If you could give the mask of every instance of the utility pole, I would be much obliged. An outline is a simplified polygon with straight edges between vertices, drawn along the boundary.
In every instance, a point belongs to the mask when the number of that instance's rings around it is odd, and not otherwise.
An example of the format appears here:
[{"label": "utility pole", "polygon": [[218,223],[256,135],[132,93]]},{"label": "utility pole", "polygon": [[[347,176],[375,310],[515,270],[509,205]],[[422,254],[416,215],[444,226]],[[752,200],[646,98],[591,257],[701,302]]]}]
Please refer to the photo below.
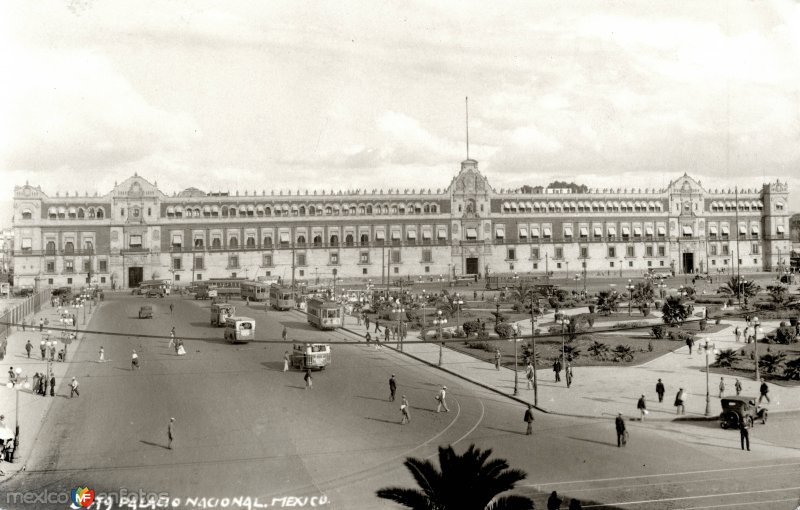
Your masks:
[{"label": "utility pole", "polygon": [[536,345],[535,334],[536,324],[534,308],[534,291],[530,290],[531,300],[531,324],[532,330],[531,334],[532,346],[532,355],[533,377],[534,401],[534,405],[538,407],[538,392],[536,368]]},{"label": "utility pole", "polygon": [[292,247],[291,252],[292,260],[292,264],[291,269],[292,267],[291,280],[291,288],[293,297],[294,297],[295,283],[295,269],[296,265],[295,252],[295,244],[293,240],[292,243]]}]

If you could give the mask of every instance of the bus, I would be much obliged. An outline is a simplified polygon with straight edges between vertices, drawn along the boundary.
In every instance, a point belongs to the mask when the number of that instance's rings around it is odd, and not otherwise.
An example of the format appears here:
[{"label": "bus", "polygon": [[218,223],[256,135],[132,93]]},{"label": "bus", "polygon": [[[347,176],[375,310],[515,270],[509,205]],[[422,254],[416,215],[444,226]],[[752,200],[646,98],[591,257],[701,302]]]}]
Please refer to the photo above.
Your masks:
[{"label": "bus", "polygon": [[342,310],[341,306],[337,303],[317,298],[312,298],[307,301],[307,309],[306,311],[308,323],[322,330],[330,330],[342,327],[343,323]]},{"label": "bus", "polygon": [[244,299],[249,298],[249,301],[265,301],[269,299],[269,292],[270,284],[262,282],[246,281],[241,283],[241,298]]},{"label": "bus", "polygon": [[147,294],[149,290],[154,290],[163,296],[164,295],[170,295],[171,285],[171,280],[167,279],[156,279],[152,280],[148,280],[140,282],[138,289],[140,294]]},{"label": "bus", "polygon": [[205,281],[205,282],[209,289],[215,289],[217,292],[217,296],[225,296],[232,297],[241,295],[241,284],[248,280],[245,278],[211,278]]},{"label": "bus", "polygon": [[272,284],[269,289],[269,302],[271,307],[277,310],[290,310],[296,307],[295,298],[291,288]]}]

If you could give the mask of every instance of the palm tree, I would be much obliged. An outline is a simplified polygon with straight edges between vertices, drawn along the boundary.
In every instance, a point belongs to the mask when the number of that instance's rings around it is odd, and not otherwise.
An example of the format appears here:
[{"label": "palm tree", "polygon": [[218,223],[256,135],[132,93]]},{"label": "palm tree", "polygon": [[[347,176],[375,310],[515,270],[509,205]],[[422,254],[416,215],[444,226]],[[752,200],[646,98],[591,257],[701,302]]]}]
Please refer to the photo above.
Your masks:
[{"label": "palm tree", "polygon": [[564,354],[567,360],[571,361],[579,357],[581,353],[581,351],[577,346],[573,345],[564,345]]},{"label": "palm tree", "polygon": [[[520,303],[522,308],[529,310],[532,305],[538,308],[538,300],[541,298],[546,297],[532,285],[525,283],[520,283],[520,285],[510,290],[512,300]],[[538,313],[542,311],[539,310],[534,310]]]},{"label": "palm tree", "polygon": [[769,293],[772,300],[779,305],[784,303],[787,299],[788,295],[788,288],[782,285],[771,285],[766,287]]},{"label": "palm tree", "polygon": [[616,311],[618,307],[619,296],[616,292],[608,291],[598,291],[597,306],[598,312],[602,312],[607,316]]},{"label": "palm tree", "polygon": [[800,357],[785,363],[783,374],[786,379],[793,380],[800,380]]},{"label": "palm tree", "polygon": [[760,356],[759,363],[759,367],[767,373],[771,374],[776,372],[785,361],[786,355],[784,352],[779,352],[774,354],[770,353]]},{"label": "palm tree", "polygon": [[665,324],[674,325],[684,321],[689,315],[688,309],[683,303],[682,299],[677,296],[671,296],[666,299],[662,308],[662,318]]},{"label": "palm tree", "polygon": [[719,287],[718,292],[730,296],[738,298],[743,297],[752,297],[756,295],[760,289],[760,287],[752,281],[747,281],[736,276],[732,276],[723,286]]},{"label": "palm tree", "polygon": [[624,361],[622,362],[632,361],[634,357],[634,352],[632,347],[628,345],[623,345],[619,344],[613,350],[615,361]]},{"label": "palm tree", "polygon": [[588,350],[595,358],[605,360],[609,352],[609,348],[607,344],[600,342],[595,340],[588,348]]},{"label": "palm tree", "polygon": [[528,498],[512,495],[496,497],[500,494],[513,489],[516,483],[525,479],[527,475],[523,470],[510,469],[506,460],[500,458],[486,462],[493,451],[489,449],[483,451],[471,445],[463,455],[456,454],[451,446],[439,447],[440,471],[428,460],[409,457],[403,462],[415,479],[421,490],[392,487],[379,489],[376,494],[379,498],[391,500],[405,507],[417,510],[457,510],[470,509],[493,510],[525,510],[534,508],[534,502]]},{"label": "palm tree", "polygon": [[735,362],[737,358],[737,354],[735,349],[724,349],[719,352],[716,357],[715,365],[719,367],[731,367]]},{"label": "palm tree", "polygon": [[652,283],[648,281],[646,282],[637,282],[632,293],[633,301],[637,306],[646,305],[654,301],[655,295]]}]

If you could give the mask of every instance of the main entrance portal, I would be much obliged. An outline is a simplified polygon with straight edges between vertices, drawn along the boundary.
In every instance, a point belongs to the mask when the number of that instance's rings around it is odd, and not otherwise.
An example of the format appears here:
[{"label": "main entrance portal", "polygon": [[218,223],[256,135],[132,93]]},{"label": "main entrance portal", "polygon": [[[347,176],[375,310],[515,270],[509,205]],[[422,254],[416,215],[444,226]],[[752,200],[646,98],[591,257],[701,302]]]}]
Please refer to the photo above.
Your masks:
[{"label": "main entrance portal", "polygon": [[466,258],[466,274],[478,274],[478,264],[479,258]]},{"label": "main entrance portal", "polygon": [[128,280],[129,288],[134,288],[139,286],[143,279],[143,267],[128,267]]},{"label": "main entrance portal", "polygon": [[694,273],[694,253],[683,253],[683,273]]}]

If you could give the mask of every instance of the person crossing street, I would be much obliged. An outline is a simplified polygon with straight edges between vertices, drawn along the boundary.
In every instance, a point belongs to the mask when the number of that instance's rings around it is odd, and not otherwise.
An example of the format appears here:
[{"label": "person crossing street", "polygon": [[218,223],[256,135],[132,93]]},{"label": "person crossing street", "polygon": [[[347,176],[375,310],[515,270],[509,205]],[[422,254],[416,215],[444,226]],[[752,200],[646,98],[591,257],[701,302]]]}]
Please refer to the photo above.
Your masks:
[{"label": "person crossing street", "polygon": [[80,396],[79,393],[79,389],[78,391],[79,384],[75,377],[72,377],[72,380],[70,384],[71,393],[70,394],[70,399],[74,396]]},{"label": "person crossing street", "polygon": [[447,412],[449,412],[449,408],[447,407],[446,400],[446,393],[447,387],[443,385],[438,395],[435,397],[438,402],[437,409],[436,413],[440,413],[442,408]]},{"label": "person crossing street", "polygon": [[389,401],[395,401],[395,395],[397,387],[395,378],[395,374],[392,374],[389,380],[390,397]]},{"label": "person crossing street", "polygon": [[532,428],[534,420],[533,411],[533,405],[529,404],[525,412],[524,416],[524,420],[527,424],[526,435],[532,435]]}]

